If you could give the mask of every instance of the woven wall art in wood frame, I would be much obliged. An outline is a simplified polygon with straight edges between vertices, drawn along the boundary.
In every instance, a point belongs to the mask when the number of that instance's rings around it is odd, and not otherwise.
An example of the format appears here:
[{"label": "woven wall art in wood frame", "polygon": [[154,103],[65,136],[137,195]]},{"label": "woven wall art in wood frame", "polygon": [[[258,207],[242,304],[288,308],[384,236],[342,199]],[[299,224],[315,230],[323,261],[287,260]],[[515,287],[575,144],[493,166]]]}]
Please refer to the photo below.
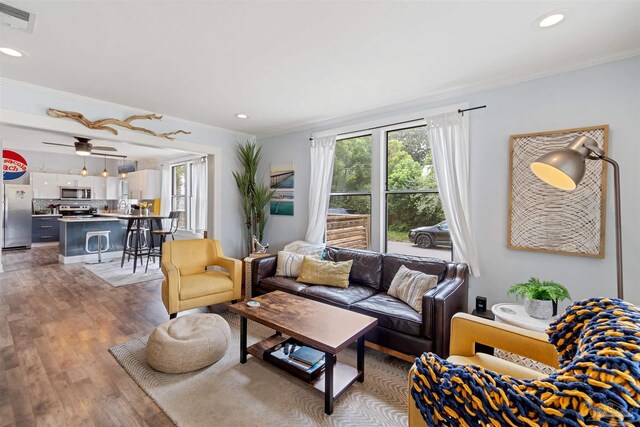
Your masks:
[{"label": "woven wall art in wood frame", "polygon": [[554,188],[537,178],[530,170],[530,164],[541,155],[551,150],[562,148],[576,137],[582,135],[590,136],[607,154],[608,150],[608,125],[588,127],[510,136],[510,180],[508,230],[508,248],[513,249],[599,258],[604,258],[607,164],[604,162],[587,160],[585,176],[575,190],[567,191]]}]

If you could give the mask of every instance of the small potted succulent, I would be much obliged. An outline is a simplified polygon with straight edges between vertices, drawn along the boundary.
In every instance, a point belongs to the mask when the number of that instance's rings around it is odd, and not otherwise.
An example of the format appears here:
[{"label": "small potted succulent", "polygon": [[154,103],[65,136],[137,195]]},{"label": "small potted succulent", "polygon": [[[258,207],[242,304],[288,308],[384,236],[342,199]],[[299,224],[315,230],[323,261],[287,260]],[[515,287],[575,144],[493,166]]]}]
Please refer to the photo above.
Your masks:
[{"label": "small potted succulent", "polygon": [[508,295],[515,295],[516,299],[520,298],[524,298],[524,308],[527,314],[538,319],[548,319],[557,313],[557,302],[570,298],[568,290],[562,285],[553,281],[542,281],[535,277],[531,277],[528,282],[515,284],[508,290]]}]

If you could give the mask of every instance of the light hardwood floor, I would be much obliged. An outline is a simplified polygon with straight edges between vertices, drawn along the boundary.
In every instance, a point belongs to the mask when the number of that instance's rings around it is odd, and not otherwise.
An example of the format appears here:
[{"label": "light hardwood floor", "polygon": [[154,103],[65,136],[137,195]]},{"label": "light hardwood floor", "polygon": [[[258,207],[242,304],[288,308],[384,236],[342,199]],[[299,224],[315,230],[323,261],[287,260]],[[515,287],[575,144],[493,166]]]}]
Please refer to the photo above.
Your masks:
[{"label": "light hardwood floor", "polygon": [[108,352],[111,346],[148,334],[154,327],[168,319],[160,294],[160,280],[114,288],[93,275],[80,264],[64,265],[57,263],[57,246],[2,253],[5,272],[0,274],[0,426],[46,425],[51,426],[136,426],[141,425],[164,426],[173,424],[152,400],[141,390]]}]

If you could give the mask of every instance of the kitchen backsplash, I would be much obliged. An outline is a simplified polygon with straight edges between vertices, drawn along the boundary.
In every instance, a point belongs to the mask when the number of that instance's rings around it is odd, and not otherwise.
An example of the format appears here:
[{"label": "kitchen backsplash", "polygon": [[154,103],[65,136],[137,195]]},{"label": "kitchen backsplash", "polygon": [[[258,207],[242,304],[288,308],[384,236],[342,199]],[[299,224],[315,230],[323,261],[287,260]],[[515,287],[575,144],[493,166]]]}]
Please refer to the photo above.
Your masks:
[{"label": "kitchen backsplash", "polygon": [[113,210],[118,209],[118,200],[80,200],[72,201],[68,200],[46,199],[33,199],[33,208],[34,212],[45,211],[48,213],[49,209],[48,206],[52,204],[55,205],[79,205],[93,207],[102,210],[107,206],[109,210]]}]

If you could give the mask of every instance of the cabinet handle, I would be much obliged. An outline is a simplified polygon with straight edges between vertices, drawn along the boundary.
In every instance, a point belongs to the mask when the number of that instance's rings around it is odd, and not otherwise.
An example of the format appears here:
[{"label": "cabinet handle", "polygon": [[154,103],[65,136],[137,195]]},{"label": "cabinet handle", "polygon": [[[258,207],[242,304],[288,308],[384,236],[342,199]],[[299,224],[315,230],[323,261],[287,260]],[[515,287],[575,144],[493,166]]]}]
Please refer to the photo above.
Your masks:
[{"label": "cabinet handle", "polygon": [[52,226],[48,225],[46,226],[40,226],[39,228],[45,229],[52,228]]},{"label": "cabinet handle", "polygon": [[43,236],[39,236],[44,239],[45,238],[51,238],[54,236],[46,235],[41,235]]}]

